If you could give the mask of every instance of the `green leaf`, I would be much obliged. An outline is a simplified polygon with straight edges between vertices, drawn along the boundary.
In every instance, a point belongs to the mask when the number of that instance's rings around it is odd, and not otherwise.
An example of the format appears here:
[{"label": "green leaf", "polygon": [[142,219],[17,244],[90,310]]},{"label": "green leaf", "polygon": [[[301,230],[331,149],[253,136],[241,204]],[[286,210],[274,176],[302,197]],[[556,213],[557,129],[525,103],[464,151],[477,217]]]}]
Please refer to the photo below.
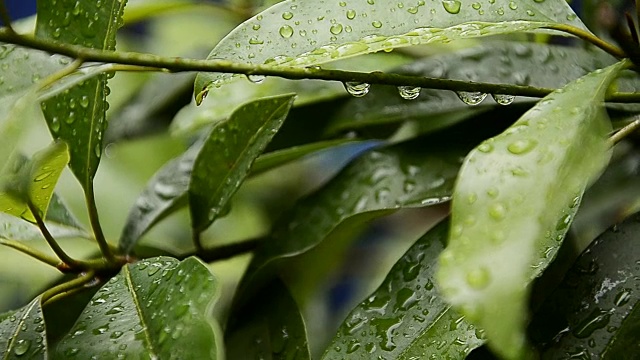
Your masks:
[{"label": "green leaf", "polygon": [[[541,29],[556,24],[567,24],[588,31],[564,0],[547,0],[542,2],[501,0],[483,4],[476,10],[476,4],[456,0],[420,2],[415,6],[391,6],[385,1],[344,1],[339,3],[334,1],[304,1],[288,0],[280,3],[241,24],[218,44],[209,55],[208,59],[221,59],[242,63],[291,66],[310,66],[359,55],[402,47],[437,42],[448,42],[455,39],[475,37]],[[195,84],[196,101],[200,103],[211,87],[220,86],[231,78],[232,74],[212,73],[198,73]]]},{"label": "green leaf", "polygon": [[48,347],[46,337],[46,332],[40,298],[39,296],[24,307],[20,309],[10,313],[0,315],[0,358],[5,359],[48,359]]},{"label": "green leaf", "polygon": [[462,359],[472,350],[484,343],[476,335],[476,329],[453,311],[438,292],[434,285],[434,276],[437,257],[444,248],[448,232],[449,222],[444,220],[418,240],[391,269],[385,280],[375,292],[351,311],[328,347],[322,359],[368,359],[375,358],[404,359],[441,358]]},{"label": "green leaf", "polygon": [[196,359],[217,359],[220,355],[221,349],[217,341],[217,327],[211,319],[211,309],[218,296],[218,283],[203,262],[191,257],[181,262],[171,258],[158,257],[127,265],[98,291],[86,307],[69,333],[60,341],[55,350],[58,358],[68,358],[74,356],[79,359],[116,357],[169,359],[177,356]]},{"label": "green leaf", "polygon": [[284,95],[276,97],[260,99],[244,105],[236,110],[228,120],[217,125],[212,130],[195,160],[189,186],[189,203],[192,222],[192,226],[197,233],[206,229],[223,210],[248,173],[255,159],[259,156],[276,133],[284,121],[293,103],[294,95]]},{"label": "green leaf", "polygon": [[[174,119],[171,130],[176,134],[190,133],[204,126],[218,122],[228,117],[236,107],[252,99],[289,93],[297,93],[294,105],[296,107],[332,99],[348,95],[340,83],[320,80],[290,80],[273,77],[266,78],[258,77],[249,77],[249,81],[236,81],[216,90],[216,96],[208,97],[199,107],[193,102],[181,110]],[[349,59],[338,61],[326,68],[340,68],[340,69],[366,72],[373,71],[383,71],[406,63],[411,60],[407,56],[398,54],[381,53],[379,54],[371,54],[354,59]],[[260,80],[257,84],[251,82]]]},{"label": "green leaf", "polygon": [[286,286],[280,280],[276,279],[270,283],[240,315],[238,319],[233,319],[232,323],[227,330],[226,335],[227,359],[286,359],[307,360],[311,359],[309,352],[305,324],[297,305]]},{"label": "green leaf", "polygon": [[640,305],[640,279],[637,275],[640,258],[640,249],[637,245],[640,228],[640,216],[636,214],[599,236],[580,256],[566,275],[561,285],[547,298],[542,306],[536,313],[530,328],[530,333],[535,343],[539,346],[544,358],[560,358],[571,354],[576,358],[609,359],[627,359],[634,358],[638,349],[638,327],[640,323],[638,312]]},{"label": "green leaf", "polygon": [[[56,184],[62,171],[69,161],[69,152],[66,143],[59,141],[54,143],[47,148],[35,154],[32,159],[25,163],[21,159],[17,159],[17,164],[11,164],[12,169],[5,169],[5,176],[0,182],[0,211],[22,218],[30,222],[36,221],[29,207],[30,202],[39,211],[42,218],[46,218],[46,214]],[[20,167],[15,170],[15,166]]]},{"label": "green leaf", "polygon": [[[502,42],[489,42],[482,45],[453,52],[424,58],[399,68],[392,72],[401,74],[500,84],[512,84],[551,88],[559,88],[589,72],[615,63],[616,59],[602,51],[534,43]],[[411,101],[401,98],[395,86],[372,85],[369,94],[362,98],[352,98],[341,107],[327,129],[329,135],[371,126],[408,121],[435,122],[433,116],[461,109],[469,109],[468,105],[462,102],[454,92],[429,89],[422,89],[419,97]],[[499,106],[495,101],[488,99],[478,106],[484,108]],[[532,102],[532,98],[516,97],[514,102]],[[633,81],[637,82],[637,77],[622,84],[625,88]]]},{"label": "green leaf", "polygon": [[[53,98],[42,103],[42,108],[52,135],[67,142],[70,148],[71,159],[69,166],[85,190],[90,189],[102,152],[102,137],[107,125],[106,118],[107,74],[101,74],[86,81]],[[98,2],[83,2],[72,0],[60,0],[53,4],[49,1],[38,0],[36,33],[38,37],[103,50],[114,50],[116,31],[122,24],[122,16],[126,0],[106,0]]]},{"label": "green leaf", "polygon": [[278,264],[288,258],[302,254],[316,247],[342,224],[355,226],[353,222],[359,223],[386,215],[395,210],[408,207],[421,207],[441,203],[449,200],[460,165],[460,159],[476,144],[454,131],[446,134],[419,139],[369,151],[357,158],[319,190],[298,202],[293,209],[276,223],[268,241],[257,250],[240,287],[237,297],[241,302],[250,296],[255,287],[275,270]]},{"label": "green leaf", "polygon": [[503,358],[517,358],[526,353],[525,325],[527,320],[528,283],[541,272],[554,257],[574,215],[585,188],[589,181],[597,177],[609,160],[607,135],[612,129],[602,104],[607,87],[624,66],[624,61],[603,70],[598,70],[548,95],[505,132],[481,144],[468,155],[462,167],[454,193],[451,229],[448,248],[441,254],[438,280],[444,295],[469,321],[486,330],[489,346]]}]

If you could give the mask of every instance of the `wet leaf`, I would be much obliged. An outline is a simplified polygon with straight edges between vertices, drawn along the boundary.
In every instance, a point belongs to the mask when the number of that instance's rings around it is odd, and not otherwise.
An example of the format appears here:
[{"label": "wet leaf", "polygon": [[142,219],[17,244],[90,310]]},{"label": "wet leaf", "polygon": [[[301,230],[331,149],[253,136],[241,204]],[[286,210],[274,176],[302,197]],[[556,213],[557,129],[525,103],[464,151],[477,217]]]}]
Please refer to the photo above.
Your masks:
[{"label": "wet leaf", "polygon": [[41,304],[41,299],[39,296],[24,307],[18,310],[8,313],[0,315],[0,357],[3,359],[46,359],[49,357],[46,336],[46,332]]},{"label": "wet leaf", "polygon": [[629,359],[636,356],[638,348],[638,327],[640,323],[638,315],[640,288],[640,280],[637,276],[640,262],[640,249],[637,244],[640,227],[640,216],[636,214],[599,236],[580,256],[566,275],[562,283],[545,301],[542,307],[538,310],[530,327],[530,333],[542,352],[542,358],[546,359],[566,357],[572,355],[576,358],[611,359]]},{"label": "wet leaf", "polygon": [[223,210],[232,196],[248,174],[253,163],[276,133],[284,121],[292,105],[294,95],[284,95],[276,97],[261,99],[246,104],[236,110],[227,121],[220,123],[212,129],[195,160],[190,182],[188,195],[193,229],[197,232],[204,231]]},{"label": "wet leaf", "polygon": [[66,143],[58,141],[37,153],[26,163],[19,157],[3,171],[4,176],[0,181],[0,211],[22,218],[35,224],[35,219],[28,205],[30,201],[40,213],[41,218],[45,218],[53,193],[56,184],[62,171],[69,161],[69,150]]},{"label": "wet leaf", "polygon": [[[216,96],[208,97],[199,107],[193,102],[179,112],[171,125],[171,129],[175,134],[190,133],[204,126],[216,123],[228,117],[236,107],[252,99],[288,93],[297,93],[294,103],[294,107],[302,106],[328,100],[347,95],[342,83],[318,80],[290,80],[273,77],[266,78],[250,76],[246,81],[236,81],[216,90]],[[345,59],[326,66],[327,69],[340,69],[366,72],[371,71],[384,71],[400,65],[408,63],[411,59],[404,55],[389,53],[381,53],[379,54],[371,54],[354,59]]]},{"label": "wet leaf", "polygon": [[383,358],[404,359],[449,358],[453,359],[464,358],[469,352],[483,343],[476,335],[476,329],[451,309],[438,292],[434,285],[434,276],[437,257],[444,248],[448,232],[449,222],[443,221],[417,241],[394,266],[378,289],[351,311],[328,347],[322,359],[360,359]]},{"label": "wet leaf", "polygon": [[[399,67],[392,72],[401,74],[500,84],[512,84],[551,88],[559,88],[576,79],[592,71],[615,63],[616,59],[602,51],[534,43],[502,42],[489,42],[483,45],[421,59],[410,64]],[[397,88],[393,86],[372,85],[369,94],[361,99],[351,99],[343,105],[328,127],[327,132],[333,134],[377,125],[410,121],[431,122],[434,116],[460,109],[469,109],[468,105],[461,101],[454,92],[428,89],[423,89],[415,100],[407,101],[400,96]],[[638,84],[638,77],[623,79],[620,85],[620,89],[636,91],[632,84]],[[493,99],[487,98],[475,109],[500,106]],[[516,97],[514,103],[535,101],[535,99],[524,97]]]},{"label": "wet leaf", "polygon": [[[61,139],[69,144],[71,159],[69,166],[85,190],[90,188],[102,154],[102,137],[107,125],[106,116],[108,87],[106,86],[107,74],[100,74],[42,103],[42,109],[53,137]],[[122,16],[126,0],[107,0],[96,2],[83,2],[72,0],[60,0],[53,4],[49,1],[39,0],[37,4],[37,17],[36,31],[37,37],[104,50],[114,50],[116,30],[122,25]]]},{"label": "wet leaf", "polygon": [[[300,201],[275,224],[269,240],[257,250],[238,292],[237,298],[241,304],[264,279],[270,277],[280,263],[287,258],[302,254],[316,247],[342,224],[349,224],[349,226],[383,216],[400,208],[421,207],[442,203],[449,200],[460,165],[460,160],[477,142],[468,138],[456,130],[368,151],[358,157],[320,189]],[[488,127],[477,132],[468,132],[466,136],[489,133]]]},{"label": "wet leaf", "polygon": [[485,330],[491,348],[503,358],[518,358],[526,353],[526,339],[524,330],[527,319],[528,285],[553,259],[572,220],[585,188],[603,169],[609,158],[607,135],[612,129],[602,104],[608,85],[625,65],[621,62],[603,70],[598,70],[548,95],[503,133],[482,143],[466,157],[454,192],[451,229],[448,246],[440,257],[439,283],[443,293],[450,303],[473,323]]},{"label": "wet leaf", "polygon": [[276,279],[269,284],[254,300],[238,318],[233,319],[226,333],[227,359],[287,359],[306,360],[311,359],[308,347],[306,328],[298,306],[286,287],[281,281]]},{"label": "wet leaf", "polygon": [[204,264],[195,258],[189,258],[181,262],[171,258],[159,257],[124,266],[119,274],[107,282],[93,297],[71,330],[54,349],[58,358],[75,357],[79,359],[116,357],[174,359],[180,357],[199,359],[217,359],[221,350],[217,338],[217,326],[211,319],[211,309],[218,296],[218,283]]},{"label": "wet leaf", "polygon": [[[467,38],[508,33],[519,31],[532,31],[556,24],[566,24],[587,30],[565,1],[557,0],[547,0],[542,2],[499,0],[484,4],[447,0],[426,2],[422,0],[413,6],[394,6],[385,1],[304,1],[288,0],[271,7],[240,25],[218,44],[209,55],[208,59],[221,59],[242,63],[291,66],[309,66],[378,51],[429,43],[446,42],[460,38]],[[200,102],[212,87],[219,86],[228,81],[233,75],[218,73],[198,73],[195,84],[196,101]]]}]

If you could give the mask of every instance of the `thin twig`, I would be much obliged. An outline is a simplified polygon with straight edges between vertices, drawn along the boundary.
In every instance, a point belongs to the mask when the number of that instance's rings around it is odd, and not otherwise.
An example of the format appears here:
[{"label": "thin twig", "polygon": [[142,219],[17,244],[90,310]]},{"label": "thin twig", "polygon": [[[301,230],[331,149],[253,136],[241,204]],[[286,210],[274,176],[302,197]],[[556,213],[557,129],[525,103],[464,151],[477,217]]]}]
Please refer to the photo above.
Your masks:
[{"label": "thin twig", "polygon": [[64,251],[53,237],[49,231],[46,225],[43,220],[39,210],[31,201],[28,201],[27,205],[33,216],[46,241],[58,258],[70,268],[74,269],[83,268],[83,263],[72,258]]},{"label": "thin twig", "polygon": [[579,38],[592,44],[619,59],[627,57],[627,54],[623,50],[616,46],[607,42],[596,36],[590,32],[581,29],[573,26],[562,24],[556,24],[545,27],[547,28],[560,31],[568,33],[573,35]]},{"label": "thin twig", "polygon": [[88,188],[85,191],[85,201],[87,205],[90,223],[98,245],[102,254],[108,263],[116,265],[117,261],[104,235],[99,219],[93,187],[93,184],[89,184]]},{"label": "thin twig", "polygon": [[254,251],[257,247],[265,241],[262,237],[257,239],[254,239],[226,245],[216,247],[209,249],[204,249],[200,251],[184,254],[178,257],[178,258],[182,260],[192,256],[196,256],[208,263],[223,260],[244,254]]},{"label": "thin twig", "polygon": [[23,253],[44,263],[53,267],[63,272],[68,272],[70,269],[66,264],[58,259],[43,253],[39,251],[25,245],[21,242],[7,239],[0,239],[0,244],[14,249]]},{"label": "thin twig", "polygon": [[58,285],[51,288],[45,291],[41,296],[41,300],[43,304],[47,303],[54,300],[83,288],[87,284],[94,280],[95,276],[95,272],[92,270],[90,270],[82,274],[75,279],[69,281]]},{"label": "thin twig", "polygon": [[634,121],[625,126],[617,132],[608,139],[611,147],[618,143],[626,137],[632,133],[640,128],[640,116],[637,116]]},{"label": "thin twig", "polygon": [[[252,75],[274,76],[294,80],[309,79],[348,82],[356,82],[400,86],[413,86],[425,88],[444,90],[478,92],[543,98],[555,89],[507,84],[499,84],[481,83],[458,80],[432,78],[409,75],[390,74],[376,71],[371,73],[337,70],[328,70],[315,68],[293,67],[280,67],[238,63],[222,60],[206,60],[164,57],[148,54],[129,52],[118,52],[88,48],[61,43],[57,43],[30,36],[22,36],[16,39],[10,38],[4,29],[0,29],[0,41],[6,41],[23,46],[93,62],[110,63],[164,69],[171,72],[217,72]],[[640,102],[640,93],[621,93],[622,102]],[[609,44],[611,51],[620,56],[625,55],[622,51]],[[609,96],[606,101],[618,102],[618,96]]]}]

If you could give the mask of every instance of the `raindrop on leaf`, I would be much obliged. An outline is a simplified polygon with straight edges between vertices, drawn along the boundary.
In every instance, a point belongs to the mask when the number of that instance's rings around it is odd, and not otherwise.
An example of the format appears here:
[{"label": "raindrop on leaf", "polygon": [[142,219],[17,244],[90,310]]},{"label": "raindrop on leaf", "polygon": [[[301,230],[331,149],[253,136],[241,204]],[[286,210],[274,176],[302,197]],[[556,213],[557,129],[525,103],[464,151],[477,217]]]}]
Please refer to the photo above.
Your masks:
[{"label": "raindrop on leaf", "polygon": [[345,82],[344,85],[348,93],[355,97],[362,97],[368,94],[370,88],[370,84],[366,83],[354,82]]},{"label": "raindrop on leaf", "polygon": [[398,91],[401,97],[406,100],[413,100],[417,98],[420,94],[421,89],[420,87],[406,86],[398,86]]},{"label": "raindrop on leaf", "polygon": [[474,106],[480,104],[488,95],[489,94],[478,92],[469,92],[459,91],[461,92],[456,92],[457,95],[465,104]]},{"label": "raindrop on leaf", "polygon": [[495,102],[499,104],[500,105],[508,105],[512,104],[515,98],[515,96],[511,95],[491,94],[491,95]]}]

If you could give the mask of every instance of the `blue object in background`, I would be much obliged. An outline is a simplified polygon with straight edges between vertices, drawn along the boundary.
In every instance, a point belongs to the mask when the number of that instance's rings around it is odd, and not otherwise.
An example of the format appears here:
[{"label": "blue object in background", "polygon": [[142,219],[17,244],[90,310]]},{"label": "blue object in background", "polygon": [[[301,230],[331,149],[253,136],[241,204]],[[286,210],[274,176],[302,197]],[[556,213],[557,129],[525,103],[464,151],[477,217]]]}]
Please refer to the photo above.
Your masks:
[{"label": "blue object in background", "polygon": [[30,16],[36,13],[36,0],[9,0],[5,2],[9,13],[12,19],[15,20]]}]

